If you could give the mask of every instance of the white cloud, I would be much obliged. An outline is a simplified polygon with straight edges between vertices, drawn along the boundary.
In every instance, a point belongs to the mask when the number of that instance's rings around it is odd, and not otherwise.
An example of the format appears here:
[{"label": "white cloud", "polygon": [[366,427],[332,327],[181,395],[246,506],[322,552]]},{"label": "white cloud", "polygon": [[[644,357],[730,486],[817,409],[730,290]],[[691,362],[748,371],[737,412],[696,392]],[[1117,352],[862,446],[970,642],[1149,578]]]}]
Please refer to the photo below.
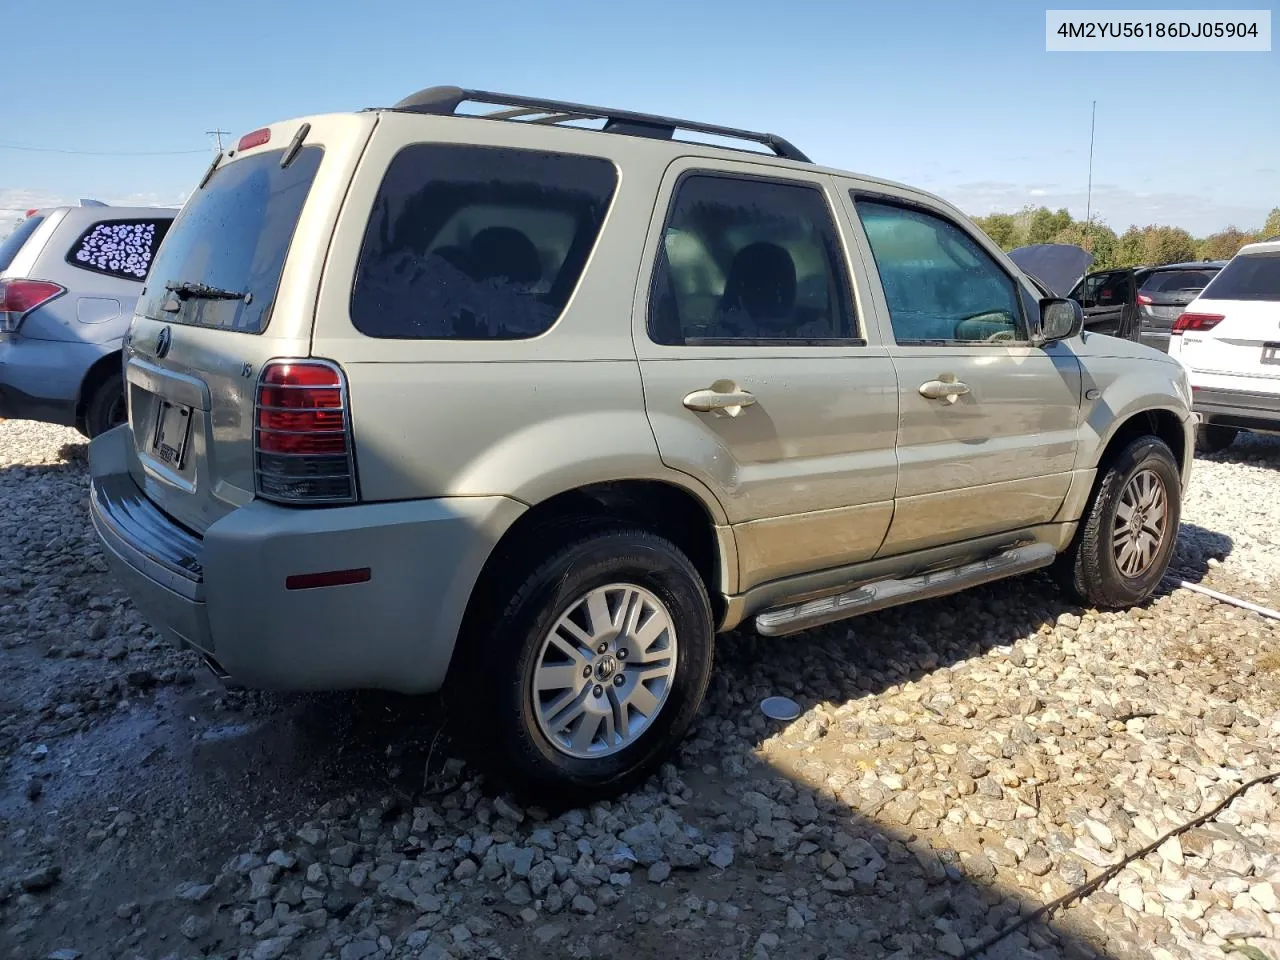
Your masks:
[{"label": "white cloud", "polygon": [[[29,209],[50,207],[78,203],[79,197],[12,188],[0,188],[0,239],[8,235]],[[131,194],[86,198],[100,200],[113,206],[146,206],[179,207],[186,198],[186,193],[167,196],[154,193],[135,193]]]}]

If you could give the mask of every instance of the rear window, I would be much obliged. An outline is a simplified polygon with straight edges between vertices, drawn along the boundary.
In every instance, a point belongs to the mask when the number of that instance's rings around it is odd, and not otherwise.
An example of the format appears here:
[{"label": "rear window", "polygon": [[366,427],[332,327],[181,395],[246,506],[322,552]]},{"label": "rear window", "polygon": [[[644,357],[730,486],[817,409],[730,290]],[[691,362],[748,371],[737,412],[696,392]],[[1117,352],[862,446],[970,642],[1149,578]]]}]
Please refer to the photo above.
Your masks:
[{"label": "rear window", "polygon": [[1280,252],[1239,255],[1224,267],[1202,293],[1203,299],[1259,301],[1280,301]]},{"label": "rear window", "polygon": [[169,217],[159,218],[102,221],[88,228],[71,247],[66,257],[67,262],[79,268],[121,279],[142,282],[146,277],[154,256],[172,221]]},{"label": "rear window", "polygon": [[377,195],[364,238],[349,307],[355,328],[370,337],[409,339],[508,340],[537,336],[554,325],[578,282],[597,237],[616,186],[615,165],[602,158],[514,149],[442,144],[416,144],[404,148],[392,159]]},{"label": "rear window", "polygon": [[1157,271],[1151,274],[1142,285],[1141,291],[1148,294],[1171,293],[1187,290],[1201,290],[1210,282],[1218,271],[1214,269],[1199,269],[1197,270],[1181,270]]},{"label": "rear window", "polygon": [[45,218],[40,215],[34,215],[23,220],[11,234],[0,243],[0,271],[8,269],[15,257]]},{"label": "rear window", "polygon": [[259,334],[267,326],[289,246],[324,152],[320,146],[304,146],[285,169],[280,166],[284,151],[271,151],[231,162],[214,172],[208,183],[188,200],[156,255],[138,311],[155,319]]}]

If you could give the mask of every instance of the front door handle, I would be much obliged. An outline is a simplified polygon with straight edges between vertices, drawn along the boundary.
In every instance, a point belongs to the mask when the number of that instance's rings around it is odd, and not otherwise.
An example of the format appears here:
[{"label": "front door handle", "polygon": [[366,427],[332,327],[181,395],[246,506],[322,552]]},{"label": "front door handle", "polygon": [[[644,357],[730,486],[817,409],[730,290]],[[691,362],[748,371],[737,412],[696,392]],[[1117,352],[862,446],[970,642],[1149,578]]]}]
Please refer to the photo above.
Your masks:
[{"label": "front door handle", "polygon": [[954,375],[943,374],[939,379],[928,381],[919,387],[919,394],[928,399],[942,400],[948,403],[955,403],[959,397],[971,393],[968,385],[955,379]]},{"label": "front door handle", "polygon": [[739,416],[744,408],[756,403],[756,397],[749,392],[740,388],[734,381],[718,380],[708,388],[694,391],[685,396],[682,401],[684,406],[691,411],[734,417]]}]

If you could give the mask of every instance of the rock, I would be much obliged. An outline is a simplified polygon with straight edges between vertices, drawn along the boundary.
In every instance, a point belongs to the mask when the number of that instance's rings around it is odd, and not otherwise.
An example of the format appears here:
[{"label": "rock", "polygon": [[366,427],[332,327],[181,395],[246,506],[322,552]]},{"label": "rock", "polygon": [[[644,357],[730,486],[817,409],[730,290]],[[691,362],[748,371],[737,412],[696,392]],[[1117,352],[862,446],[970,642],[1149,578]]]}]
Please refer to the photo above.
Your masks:
[{"label": "rock", "polygon": [[936,944],[938,951],[947,956],[957,958],[962,957],[965,952],[964,944],[956,933],[954,931],[948,932],[938,939]]},{"label": "rock", "polygon": [[184,937],[190,940],[196,940],[205,936],[211,930],[211,922],[202,916],[194,915],[188,915],[181,924],[179,930]]},{"label": "rock", "polygon": [[473,878],[479,873],[480,867],[472,860],[467,858],[460,861],[451,874],[455,880],[462,881],[468,880]]},{"label": "rock", "polygon": [[509,903],[519,906],[524,906],[530,904],[533,900],[533,895],[529,884],[524,881],[518,881],[505,893],[505,898]]},{"label": "rock", "polygon": [[179,900],[192,903],[203,903],[209,898],[214,888],[213,884],[206,884],[190,881],[179,885],[174,892],[174,897]]},{"label": "rock", "polygon": [[651,865],[647,873],[647,878],[650,883],[660,884],[666,881],[671,875],[671,866],[665,862],[659,862]]},{"label": "rock", "polygon": [[1159,846],[1155,852],[1168,863],[1178,866],[1182,866],[1185,862],[1182,847],[1177,837],[1171,837]]},{"label": "rock", "polygon": [[1248,892],[1250,897],[1259,908],[1268,913],[1280,913],[1280,900],[1277,896],[1276,885],[1270,882],[1259,882],[1250,886]]},{"label": "rock", "polygon": [[556,874],[554,864],[549,860],[543,860],[532,867],[529,872],[528,883],[532,893],[536,897],[543,896],[555,880]]},{"label": "rock", "polygon": [[574,913],[585,916],[594,915],[597,909],[595,902],[589,897],[580,893],[572,898],[571,907]]},{"label": "rock", "polygon": [[[284,957],[295,939],[291,936],[276,936],[260,941],[254,948],[252,954],[252,960],[279,960]],[[344,954],[343,960],[347,960]]]},{"label": "rock", "polygon": [[56,865],[43,867],[30,872],[20,878],[19,883],[22,889],[30,893],[42,892],[50,889],[59,882],[62,872],[61,867]]},{"label": "rock", "polygon": [[80,960],[83,956],[81,951],[71,948],[60,948],[52,951],[46,955],[46,960]]},{"label": "rock", "polygon": [[346,944],[340,951],[340,960],[364,960],[378,952],[379,946],[376,940],[366,939],[359,939]]},{"label": "rock", "polygon": [[546,946],[564,938],[568,932],[567,928],[561,925],[553,924],[546,924],[535,929],[532,935],[534,942],[540,946]]},{"label": "rock", "polygon": [[493,801],[494,810],[502,817],[518,824],[523,822],[525,818],[525,812],[518,806],[511,802],[506,797],[499,797]]},{"label": "rock", "polygon": [[727,869],[734,861],[734,852],[732,846],[724,845],[716,848],[711,854],[709,858],[709,862],[720,869]]}]

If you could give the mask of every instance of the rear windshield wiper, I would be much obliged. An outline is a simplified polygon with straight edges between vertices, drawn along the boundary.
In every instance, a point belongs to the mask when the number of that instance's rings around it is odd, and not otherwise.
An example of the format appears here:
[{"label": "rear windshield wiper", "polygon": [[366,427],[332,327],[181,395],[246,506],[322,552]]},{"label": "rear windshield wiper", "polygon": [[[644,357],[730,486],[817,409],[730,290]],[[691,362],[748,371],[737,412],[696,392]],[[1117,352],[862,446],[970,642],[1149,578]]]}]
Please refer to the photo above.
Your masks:
[{"label": "rear windshield wiper", "polygon": [[185,281],[166,283],[165,289],[171,292],[180,299],[188,299],[193,298],[213,300],[243,300],[247,303],[251,302],[252,294],[247,292],[235,292],[197,282]]}]

